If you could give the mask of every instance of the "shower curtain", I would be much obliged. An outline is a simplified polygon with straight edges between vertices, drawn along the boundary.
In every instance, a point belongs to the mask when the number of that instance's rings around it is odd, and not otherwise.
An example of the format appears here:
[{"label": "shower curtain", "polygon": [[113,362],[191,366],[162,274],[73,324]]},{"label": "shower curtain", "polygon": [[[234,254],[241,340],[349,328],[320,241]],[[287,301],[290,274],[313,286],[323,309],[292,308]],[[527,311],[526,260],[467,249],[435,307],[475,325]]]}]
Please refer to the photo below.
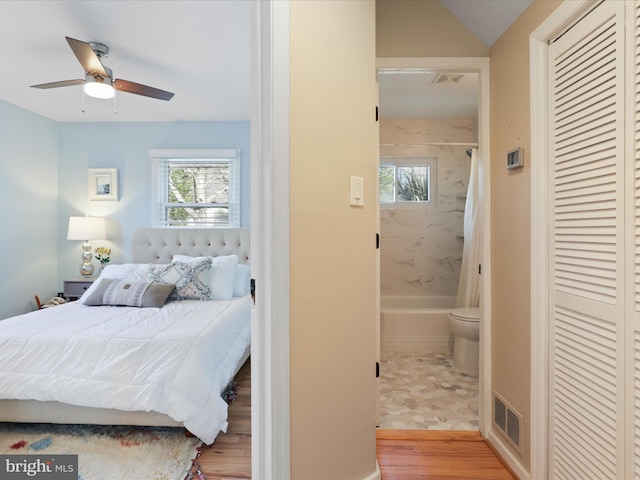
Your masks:
[{"label": "shower curtain", "polygon": [[460,276],[456,302],[456,307],[478,307],[480,295],[480,276],[478,270],[480,255],[480,222],[479,215],[481,210],[480,206],[481,198],[480,193],[481,177],[482,173],[478,161],[477,149],[471,149],[471,164],[469,181],[464,216],[464,242]]}]

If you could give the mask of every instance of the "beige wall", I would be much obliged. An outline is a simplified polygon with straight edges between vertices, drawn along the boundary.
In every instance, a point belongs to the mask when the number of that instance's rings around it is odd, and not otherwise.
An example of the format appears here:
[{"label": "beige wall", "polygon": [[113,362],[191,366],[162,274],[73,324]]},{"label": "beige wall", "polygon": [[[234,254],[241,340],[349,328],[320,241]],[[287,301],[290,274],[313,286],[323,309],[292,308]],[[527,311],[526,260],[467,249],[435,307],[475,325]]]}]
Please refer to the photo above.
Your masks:
[{"label": "beige wall", "polygon": [[378,57],[475,57],[488,56],[488,49],[443,6],[436,0],[376,0],[376,53]]},{"label": "beige wall", "polygon": [[[492,229],[491,233],[492,273],[492,387],[524,416],[524,466],[529,469],[530,401],[530,175],[529,35],[563,2],[558,0],[536,0],[490,49],[491,121],[491,181]],[[516,147],[524,148],[524,169],[506,170],[506,153]]]},{"label": "beige wall", "polygon": [[[375,63],[375,6],[373,1],[318,1],[290,2],[290,77],[290,258],[291,288],[290,323],[291,477],[297,479],[363,479],[375,472],[375,303],[376,295],[375,262],[377,146]],[[349,206],[350,175],[364,177],[364,207]]]}]

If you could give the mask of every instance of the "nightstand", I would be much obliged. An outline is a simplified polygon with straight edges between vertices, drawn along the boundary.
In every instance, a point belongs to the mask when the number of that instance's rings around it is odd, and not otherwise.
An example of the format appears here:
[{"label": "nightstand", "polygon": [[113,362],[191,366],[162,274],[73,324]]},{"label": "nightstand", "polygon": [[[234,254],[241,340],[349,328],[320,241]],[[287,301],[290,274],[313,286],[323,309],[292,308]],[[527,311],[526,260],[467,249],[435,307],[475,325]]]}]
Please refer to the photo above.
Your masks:
[{"label": "nightstand", "polygon": [[64,297],[67,301],[71,301],[76,300],[81,297],[84,293],[91,285],[94,282],[95,278],[90,278],[86,279],[70,280],[65,280],[63,284],[63,291]]}]

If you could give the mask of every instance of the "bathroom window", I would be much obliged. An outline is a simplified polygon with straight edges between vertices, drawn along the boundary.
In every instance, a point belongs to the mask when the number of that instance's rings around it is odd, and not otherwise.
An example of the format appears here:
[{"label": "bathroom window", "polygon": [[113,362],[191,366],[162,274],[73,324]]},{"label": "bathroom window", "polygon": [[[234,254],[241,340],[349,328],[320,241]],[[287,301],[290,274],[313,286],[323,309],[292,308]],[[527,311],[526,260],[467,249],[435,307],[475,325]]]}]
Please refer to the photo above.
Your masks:
[{"label": "bathroom window", "polygon": [[406,206],[430,206],[435,195],[435,188],[434,184],[436,157],[383,157],[380,162],[379,173],[379,198],[381,205],[393,207]]}]

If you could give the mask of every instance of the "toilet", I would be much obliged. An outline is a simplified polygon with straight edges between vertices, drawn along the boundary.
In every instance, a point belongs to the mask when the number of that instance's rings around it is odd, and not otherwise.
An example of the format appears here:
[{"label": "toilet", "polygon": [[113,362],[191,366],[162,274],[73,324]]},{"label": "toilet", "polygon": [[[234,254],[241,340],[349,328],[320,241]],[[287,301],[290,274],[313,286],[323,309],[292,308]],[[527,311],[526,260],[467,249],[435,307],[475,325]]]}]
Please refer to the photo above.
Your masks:
[{"label": "toilet", "polygon": [[478,372],[479,368],[479,326],[480,308],[459,308],[448,313],[448,324],[450,333],[454,336],[453,359],[455,368],[465,372]]}]

